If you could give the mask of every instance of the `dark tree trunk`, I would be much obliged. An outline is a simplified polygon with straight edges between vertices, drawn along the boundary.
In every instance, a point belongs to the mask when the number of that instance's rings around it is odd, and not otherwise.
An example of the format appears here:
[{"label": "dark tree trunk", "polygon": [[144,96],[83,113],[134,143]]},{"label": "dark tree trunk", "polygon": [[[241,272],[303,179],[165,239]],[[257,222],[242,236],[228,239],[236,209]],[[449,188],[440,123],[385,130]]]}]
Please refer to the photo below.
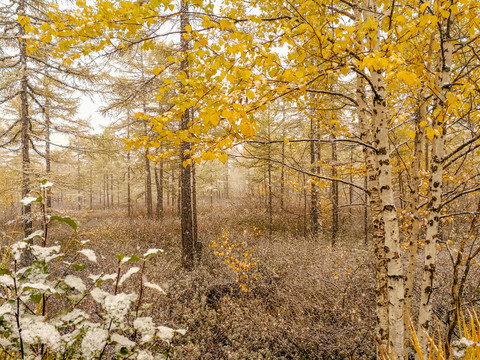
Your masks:
[{"label": "dark tree trunk", "polygon": [[[20,98],[21,104],[21,134],[22,168],[22,197],[26,197],[30,192],[30,176],[31,170],[30,151],[30,136],[29,132],[30,124],[28,102],[28,89],[27,68],[27,61],[26,40],[21,37],[25,35],[24,27],[19,25],[19,35],[20,63],[23,72],[21,82]],[[23,225],[25,237],[26,237],[32,233],[32,222],[31,205],[29,204],[23,206]],[[23,16],[25,13],[25,0],[21,0],[19,6],[18,14]],[[28,241],[33,245],[33,240]]]},{"label": "dark tree trunk", "polygon": [[156,215],[157,219],[159,219],[163,218],[164,209],[163,208],[163,176],[164,178],[163,171],[163,162],[160,162],[160,166],[159,170],[155,169],[154,171],[155,175],[155,179],[157,195],[156,211]]},{"label": "dark tree trunk", "polygon": [[[310,222],[310,235],[312,240],[317,241],[320,228],[319,204],[318,203],[319,194],[319,190],[316,184],[312,182],[311,187]],[[319,168],[318,164],[319,158],[319,145],[313,140],[310,144],[310,155],[311,171],[315,174],[319,174]],[[318,138],[317,125],[312,117],[310,127],[311,125],[311,139],[314,140]]]},{"label": "dark tree trunk", "polygon": [[[195,248],[193,228],[192,203],[191,168],[193,167],[188,163],[191,159],[191,144],[187,141],[183,141],[181,144],[180,156],[181,186],[181,221],[182,243],[182,265],[187,270],[192,270],[194,266]],[[186,32],[186,28],[189,24],[188,13],[188,4],[185,0],[181,0],[181,12],[180,29],[182,33]],[[182,34],[181,39],[181,50],[184,55],[184,57],[180,65],[181,70],[185,72],[188,78],[188,60],[185,55],[189,48],[188,40]],[[186,109],[181,118],[180,129],[187,132],[190,119],[190,109]],[[182,87],[181,91],[185,91]]]},{"label": "dark tree trunk", "polygon": [[[339,225],[339,220],[338,205],[339,195],[338,182],[333,180],[331,188],[332,195],[331,193],[332,199],[332,227],[331,246],[334,246],[337,240],[338,231]],[[332,141],[332,178],[336,178],[337,176],[336,164],[337,160],[337,154],[336,143]]]}]

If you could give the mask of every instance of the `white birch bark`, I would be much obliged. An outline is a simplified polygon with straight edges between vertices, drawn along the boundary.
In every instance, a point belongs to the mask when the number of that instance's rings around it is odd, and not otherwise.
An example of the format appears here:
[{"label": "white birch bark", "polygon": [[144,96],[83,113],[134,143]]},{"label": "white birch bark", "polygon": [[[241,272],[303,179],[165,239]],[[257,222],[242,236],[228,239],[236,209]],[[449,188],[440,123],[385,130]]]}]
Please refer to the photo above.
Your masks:
[{"label": "white birch bark", "polygon": [[419,91],[419,102],[415,120],[416,132],[414,142],[414,157],[412,165],[412,172],[410,188],[409,211],[412,217],[412,222],[410,230],[409,247],[409,259],[405,282],[404,322],[405,326],[404,340],[405,346],[405,354],[408,354],[410,347],[410,340],[411,336],[410,332],[411,304],[412,295],[415,282],[417,264],[418,260],[418,243],[420,228],[420,219],[418,206],[420,198],[419,199],[420,183],[421,161],[423,157],[423,147],[424,131],[419,124],[423,121],[426,121],[426,101],[424,97],[423,91]]},{"label": "white birch bark", "polygon": [[427,225],[424,253],[424,269],[421,290],[421,300],[419,312],[419,317],[418,334],[419,344],[424,354],[427,354],[429,342],[426,336],[431,327],[432,313],[432,296],[436,262],[436,246],[439,235],[439,220],[443,182],[443,160],[445,149],[445,124],[447,108],[447,94],[449,87],[453,50],[453,43],[449,33],[453,20],[453,15],[450,11],[450,17],[443,20],[439,28],[440,32],[440,40],[442,45],[438,54],[438,74],[435,83],[435,104],[432,119],[432,127],[435,132],[432,142],[432,151],[430,165],[429,194],[429,201],[427,205]]},{"label": "white birch bark", "polygon": [[[389,316],[388,299],[387,266],[384,244],[385,236],[383,222],[380,205],[378,176],[378,163],[375,152],[372,148],[365,147],[364,151],[366,167],[367,185],[367,191],[373,225],[373,239],[376,264],[376,285],[375,289],[376,297],[376,318],[375,341],[377,349],[377,354],[384,354],[388,353],[389,336],[389,326],[388,322]],[[372,126],[368,119],[367,106],[365,90],[365,81],[361,74],[357,74],[356,79],[356,90],[357,112],[358,120],[361,127],[361,132],[360,137],[363,142],[368,144],[373,145],[374,141]],[[357,31],[360,31],[360,23],[362,16],[360,9],[365,7],[363,1],[359,0],[354,10]],[[363,51],[363,45],[360,39],[357,43],[357,51]]]}]

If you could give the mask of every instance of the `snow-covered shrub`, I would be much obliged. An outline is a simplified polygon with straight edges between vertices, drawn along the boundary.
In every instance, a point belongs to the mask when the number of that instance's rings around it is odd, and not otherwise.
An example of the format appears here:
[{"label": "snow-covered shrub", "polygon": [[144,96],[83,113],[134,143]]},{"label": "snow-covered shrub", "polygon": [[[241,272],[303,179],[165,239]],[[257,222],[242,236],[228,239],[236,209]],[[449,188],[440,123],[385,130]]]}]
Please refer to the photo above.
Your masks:
[{"label": "snow-covered shrub", "polygon": [[[142,306],[142,295],[146,287],[152,288],[160,294],[165,292],[158,285],[148,282],[144,275],[145,265],[149,259],[163,250],[150,248],[142,257],[118,255],[118,264],[115,274],[83,274],[85,267],[77,260],[82,258],[97,263],[97,258],[93,250],[82,248],[73,255],[73,262],[68,262],[59,245],[47,247],[48,226],[53,221],[62,221],[76,230],[77,224],[68,217],[50,216],[46,214],[45,198],[51,184],[44,181],[39,196],[24,198],[21,203],[36,203],[41,207],[44,217],[43,229],[34,233],[23,240],[13,243],[6,251],[0,269],[0,351],[2,358],[41,359],[98,359],[115,357],[119,359],[164,359],[168,355],[171,341],[177,333],[184,334],[185,330],[155,325],[150,317],[140,317]],[[137,292],[123,292],[124,284],[138,271],[140,276]],[[81,308],[89,300],[93,300],[101,310],[93,312]],[[25,266],[22,260],[27,252],[32,261]],[[111,280],[114,286],[104,286]],[[39,243],[43,246],[34,245],[32,240]],[[140,263],[140,267],[130,265]]]}]

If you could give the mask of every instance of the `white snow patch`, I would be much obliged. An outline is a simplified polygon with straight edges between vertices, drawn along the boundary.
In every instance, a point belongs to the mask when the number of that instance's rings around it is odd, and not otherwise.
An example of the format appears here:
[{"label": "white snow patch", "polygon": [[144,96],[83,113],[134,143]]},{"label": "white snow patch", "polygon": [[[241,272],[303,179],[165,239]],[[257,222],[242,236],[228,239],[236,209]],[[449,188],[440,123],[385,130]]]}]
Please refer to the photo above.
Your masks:
[{"label": "white snow patch", "polygon": [[158,253],[162,253],[165,251],[162,249],[151,248],[153,249],[148,249],[146,253],[142,256],[145,258],[146,258],[151,255],[153,255]]},{"label": "white snow patch", "polygon": [[151,288],[158,291],[160,293],[164,295],[166,295],[166,293],[159,285],[152,283],[149,282],[145,282],[144,285],[149,288]]},{"label": "white snow patch", "polygon": [[84,284],[82,279],[76,276],[71,275],[67,275],[64,280],[65,284],[66,284],[70,287],[80,292],[82,292],[86,291],[86,287]]},{"label": "white snow patch", "polygon": [[36,344],[45,344],[49,348],[55,352],[62,350],[61,343],[61,338],[59,333],[54,326],[50,324],[43,321],[43,317],[34,317],[28,318],[23,317],[21,325],[22,329],[22,338],[25,344],[33,345]]},{"label": "white snow patch", "polygon": [[138,267],[131,267],[120,279],[118,284],[120,287],[123,283],[125,281],[132,275],[138,272],[141,269]]},{"label": "white snow patch", "polygon": [[139,352],[136,358],[138,360],[154,360],[154,356],[148,351],[147,350],[143,350]]},{"label": "white snow patch", "polygon": [[[38,259],[41,260],[45,260],[50,257],[53,253],[57,253],[57,255],[60,251],[60,246],[44,247],[36,245],[32,245],[31,247],[33,255]],[[42,234],[43,236],[43,232],[42,230]]]},{"label": "white snow patch", "polygon": [[136,298],[136,294],[131,294],[121,293],[116,295],[108,294],[105,298],[104,303],[104,307],[107,312],[112,318],[122,322],[130,307],[132,301]]},{"label": "white snow patch", "polygon": [[104,347],[106,343],[108,336],[108,330],[98,327],[91,327],[87,332],[84,337],[82,341],[81,347],[83,355],[84,355],[86,360],[91,360],[98,356]]},{"label": "white snow patch", "polygon": [[43,237],[44,233],[43,230],[38,230],[34,232],[25,238],[23,239],[26,240],[30,240],[36,237]]},{"label": "white snow patch", "polygon": [[0,285],[2,286],[13,287],[14,285],[14,281],[12,277],[8,275],[1,275],[0,278]]},{"label": "white snow patch", "polygon": [[136,344],[136,343],[123,336],[116,333],[115,333],[111,335],[111,341],[112,341],[122,346],[122,347],[131,348],[135,346]]},{"label": "white snow patch", "polygon": [[135,329],[137,329],[142,336],[141,341],[143,343],[152,341],[156,331],[154,322],[153,321],[151,317],[137,317],[139,318],[135,319],[133,324]]},{"label": "white snow patch", "polygon": [[83,249],[77,252],[87,257],[88,260],[92,262],[97,263],[97,259],[96,255],[94,251],[90,249]]},{"label": "white snow patch", "polygon": [[54,185],[53,184],[52,182],[44,182],[46,183],[42,183],[40,186],[41,189],[45,189],[50,188]]},{"label": "white snow patch", "polygon": [[25,206],[28,205],[37,200],[37,198],[35,197],[28,196],[24,198],[19,201]]}]

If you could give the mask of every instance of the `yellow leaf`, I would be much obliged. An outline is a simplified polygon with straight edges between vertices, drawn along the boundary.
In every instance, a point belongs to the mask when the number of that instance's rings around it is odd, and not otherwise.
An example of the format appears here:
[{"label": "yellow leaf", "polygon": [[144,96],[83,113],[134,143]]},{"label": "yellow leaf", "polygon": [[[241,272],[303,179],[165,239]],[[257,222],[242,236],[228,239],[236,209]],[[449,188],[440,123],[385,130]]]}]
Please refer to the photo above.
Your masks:
[{"label": "yellow leaf", "polygon": [[225,30],[230,28],[230,22],[227,20],[221,20],[220,22],[220,26],[221,30]]},{"label": "yellow leaf", "polygon": [[434,129],[433,129],[429,127],[426,128],[426,133],[427,137],[431,140],[433,140],[434,136],[435,136],[435,132]]},{"label": "yellow leaf", "polygon": [[255,98],[255,94],[252,90],[248,90],[246,91],[246,95],[249,99],[253,100]]},{"label": "yellow leaf", "polygon": [[154,75],[157,76],[160,74],[161,70],[161,69],[157,67],[156,66],[153,70]]},{"label": "yellow leaf", "polygon": [[416,134],[415,131],[411,130],[409,131],[407,131],[407,136],[412,139],[415,139]]},{"label": "yellow leaf", "polygon": [[226,153],[222,153],[218,155],[218,158],[224,165],[228,159],[228,155]]},{"label": "yellow leaf", "polygon": [[144,114],[142,112],[139,112],[135,113],[135,118],[138,119],[142,117],[143,117]]},{"label": "yellow leaf", "polygon": [[185,31],[189,33],[193,30],[192,29],[191,25],[186,25],[185,27]]},{"label": "yellow leaf", "polygon": [[421,127],[425,127],[427,124],[428,123],[424,120],[420,122],[419,125]]},{"label": "yellow leaf", "polygon": [[202,159],[207,160],[214,160],[215,158],[215,154],[213,152],[209,151],[205,151],[204,153],[203,151],[201,155]]}]

